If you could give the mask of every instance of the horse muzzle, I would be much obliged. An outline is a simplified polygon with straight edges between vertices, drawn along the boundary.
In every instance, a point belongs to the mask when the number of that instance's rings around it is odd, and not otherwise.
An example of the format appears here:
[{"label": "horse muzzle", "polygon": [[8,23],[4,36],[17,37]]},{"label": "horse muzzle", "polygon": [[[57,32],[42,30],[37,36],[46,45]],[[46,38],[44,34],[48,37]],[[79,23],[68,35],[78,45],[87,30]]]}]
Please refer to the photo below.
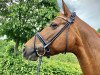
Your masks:
[{"label": "horse muzzle", "polygon": [[[33,50],[26,50],[24,47],[23,52],[23,57],[27,59],[27,60],[36,61],[38,58],[36,54],[37,53],[33,53]],[[29,51],[30,51],[30,52],[29,53]]]}]

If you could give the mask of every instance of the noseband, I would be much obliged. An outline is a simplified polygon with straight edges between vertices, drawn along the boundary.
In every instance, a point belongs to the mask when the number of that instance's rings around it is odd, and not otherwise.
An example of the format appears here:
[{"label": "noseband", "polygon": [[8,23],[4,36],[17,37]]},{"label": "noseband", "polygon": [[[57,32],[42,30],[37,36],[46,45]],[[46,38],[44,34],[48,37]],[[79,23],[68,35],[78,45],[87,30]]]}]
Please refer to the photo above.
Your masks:
[{"label": "noseband", "polygon": [[[67,28],[68,28],[74,23],[76,14],[74,11],[64,26],[52,39],[47,43],[45,39],[43,38],[39,32],[35,34],[34,43],[34,51],[31,53],[36,53],[37,56],[41,55],[38,53],[38,50],[35,45],[36,41],[36,35],[40,41],[43,45],[44,49],[44,53],[43,56],[45,54],[49,59],[50,55],[50,45],[54,42],[57,37],[59,37],[60,34]],[[68,36],[68,35],[67,34],[67,36]],[[68,39],[68,38],[67,37],[67,39]],[[68,42],[68,41],[67,40],[67,42]],[[65,50],[65,52],[66,52],[66,51]]]}]

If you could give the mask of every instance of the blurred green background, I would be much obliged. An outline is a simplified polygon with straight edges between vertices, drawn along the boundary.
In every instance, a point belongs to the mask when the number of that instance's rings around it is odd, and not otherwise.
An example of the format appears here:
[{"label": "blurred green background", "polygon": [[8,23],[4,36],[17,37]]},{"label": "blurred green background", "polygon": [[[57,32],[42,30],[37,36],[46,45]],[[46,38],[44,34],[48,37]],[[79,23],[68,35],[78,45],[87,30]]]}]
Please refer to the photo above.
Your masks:
[{"label": "blurred green background", "polygon": [[[25,60],[22,55],[22,48],[23,47],[19,46],[19,52],[17,56],[15,56],[14,51],[14,46],[15,42],[13,41],[8,41],[4,40],[2,41],[1,39],[0,44],[0,75],[36,75],[37,68],[38,62],[39,61],[35,61],[33,62],[34,61]],[[54,56],[53,56],[49,59],[45,57],[44,56],[43,61],[41,67],[40,75],[82,75],[82,71],[81,70],[78,62],[76,57],[72,54],[70,53],[66,53],[68,54],[61,54]]]}]

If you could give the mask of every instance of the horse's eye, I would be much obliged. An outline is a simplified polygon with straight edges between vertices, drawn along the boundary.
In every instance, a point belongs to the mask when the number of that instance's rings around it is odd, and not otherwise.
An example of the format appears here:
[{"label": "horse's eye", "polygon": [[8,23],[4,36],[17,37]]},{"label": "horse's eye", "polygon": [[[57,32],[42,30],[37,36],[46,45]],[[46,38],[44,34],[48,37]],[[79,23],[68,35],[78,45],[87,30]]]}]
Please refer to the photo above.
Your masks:
[{"label": "horse's eye", "polygon": [[58,24],[54,23],[53,23],[49,26],[53,29],[56,29],[58,26]]}]

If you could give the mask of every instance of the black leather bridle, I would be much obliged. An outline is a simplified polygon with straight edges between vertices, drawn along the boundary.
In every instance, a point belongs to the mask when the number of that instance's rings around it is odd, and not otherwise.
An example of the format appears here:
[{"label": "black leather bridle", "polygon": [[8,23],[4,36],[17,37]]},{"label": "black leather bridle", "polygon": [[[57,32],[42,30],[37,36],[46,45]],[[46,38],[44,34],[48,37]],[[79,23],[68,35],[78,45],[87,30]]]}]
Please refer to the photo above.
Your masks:
[{"label": "black leather bridle", "polygon": [[[44,50],[45,51],[43,55],[46,55],[48,58],[50,57],[50,46],[55,40],[56,38],[59,37],[59,36],[66,28],[69,28],[74,22],[75,20],[76,13],[74,12],[72,14],[69,19],[67,20],[66,24],[64,26],[47,44],[46,40],[41,35],[39,32],[35,34],[35,37],[34,37],[34,51],[32,53],[36,53],[37,56],[40,56],[40,54],[38,53],[38,50],[35,45],[36,44],[36,37],[38,37],[39,40],[40,40],[41,43],[43,44]],[[65,53],[66,53],[66,50],[65,50]],[[67,38],[67,40],[69,39]],[[67,32],[68,33],[68,32]],[[67,35],[68,36],[68,35]],[[68,41],[67,41],[68,42]],[[68,44],[68,43],[67,43]]]}]

